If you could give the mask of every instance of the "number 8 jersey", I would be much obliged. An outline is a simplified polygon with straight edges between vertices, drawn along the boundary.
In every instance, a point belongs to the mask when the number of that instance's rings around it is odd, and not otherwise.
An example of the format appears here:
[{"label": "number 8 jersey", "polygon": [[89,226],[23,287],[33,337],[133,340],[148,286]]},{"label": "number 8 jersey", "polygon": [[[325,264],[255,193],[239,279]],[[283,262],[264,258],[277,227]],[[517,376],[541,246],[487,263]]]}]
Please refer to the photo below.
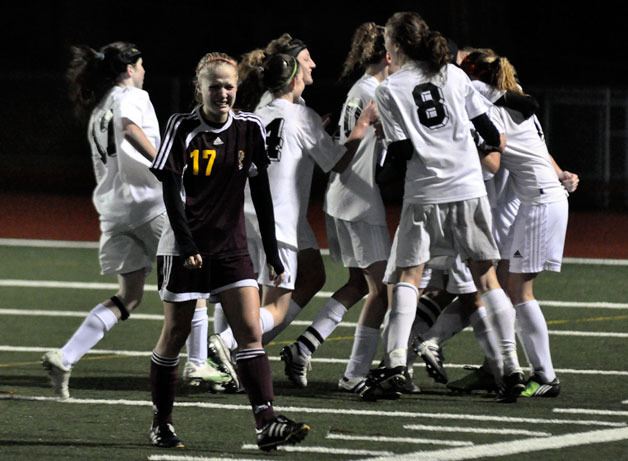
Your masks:
[{"label": "number 8 jersey", "polygon": [[410,140],[415,150],[408,163],[404,191],[404,201],[425,204],[457,202],[486,195],[478,153],[471,135],[471,119],[487,112],[488,106],[473,87],[468,77],[461,69],[447,63],[437,74],[429,74],[421,63],[411,62],[405,64],[377,87],[375,97],[387,143]]}]

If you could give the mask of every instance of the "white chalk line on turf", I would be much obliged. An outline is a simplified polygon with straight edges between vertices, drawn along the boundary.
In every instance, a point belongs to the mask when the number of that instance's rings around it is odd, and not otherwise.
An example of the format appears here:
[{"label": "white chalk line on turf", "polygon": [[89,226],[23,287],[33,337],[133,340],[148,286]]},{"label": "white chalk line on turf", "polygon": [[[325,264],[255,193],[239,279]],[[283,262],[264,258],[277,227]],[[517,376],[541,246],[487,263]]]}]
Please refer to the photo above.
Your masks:
[{"label": "white chalk line on turf", "polygon": [[[38,239],[2,238],[0,238],[0,246],[21,247],[61,248],[76,249],[88,248],[91,249],[98,249],[100,244],[96,241],[74,241],[60,240]],[[564,257],[562,263],[565,264],[604,265],[619,266],[628,266],[628,259],[591,258]],[[323,256],[329,256],[329,249],[322,248],[320,251]]]},{"label": "white chalk line on turf", "polygon": [[271,461],[267,459],[257,458],[235,458],[227,457],[223,458],[213,457],[192,456],[180,455],[149,455],[147,459],[150,461],[224,461],[228,460],[233,461]]},{"label": "white chalk line on turf", "polygon": [[381,461],[407,461],[420,459],[422,461],[452,461],[505,456],[547,450],[553,450],[570,447],[620,441],[628,439],[628,428],[617,428],[575,433],[541,438],[532,438],[521,440],[513,440],[504,442],[476,445],[469,447],[465,447],[415,452],[403,454],[398,454],[393,457],[370,458],[370,461],[376,460]]},{"label": "white chalk line on turf", "polygon": [[[578,369],[558,368],[554,371],[563,374],[592,375],[623,376],[628,376],[628,371],[612,370]],[[116,355],[130,357],[149,357],[153,353],[150,351],[136,351],[112,350],[92,349],[86,354],[103,355]],[[53,347],[43,347],[21,346],[0,345],[0,352],[12,352],[43,353],[55,348]],[[311,357],[311,363],[347,365],[348,359],[316,357]],[[448,368],[463,368],[469,366],[466,364],[446,363]],[[280,361],[280,357],[269,356],[269,360],[276,362]],[[416,363],[413,368],[421,369],[424,367],[423,363]],[[179,357],[187,357],[186,353],[181,353]],[[377,365],[380,361],[374,360],[373,365]],[[529,369],[524,367],[525,371]]]},{"label": "white chalk line on turf", "polygon": [[[325,414],[363,417],[367,416],[399,418],[418,418],[473,421],[488,421],[506,423],[527,423],[537,425],[562,425],[569,424],[587,426],[618,427],[625,427],[627,423],[595,420],[569,419],[556,419],[517,417],[447,413],[412,412],[408,411],[387,411],[380,409],[367,410],[363,409],[319,408],[308,407],[274,406],[277,411],[298,414]],[[12,395],[0,395],[0,400],[56,402],[63,404],[106,405],[137,406],[152,407],[152,402],[145,400],[118,399],[114,400],[100,399],[82,399],[72,398],[61,400],[56,397]],[[175,407],[195,408],[221,410],[234,410],[251,411],[250,405],[222,404],[207,402],[175,402]]]},{"label": "white chalk line on turf", "polygon": [[473,442],[467,441],[457,441],[438,439],[431,439],[408,437],[391,437],[375,435],[358,435],[335,433],[328,433],[326,437],[327,439],[352,441],[368,441],[373,442],[396,443],[419,444],[427,444],[453,446],[469,446],[473,445]]},{"label": "white chalk line on turf", "polygon": [[[385,456],[387,457],[395,455],[392,451],[378,450],[350,449],[325,447],[319,446],[284,446],[286,445],[277,447],[277,450],[281,451],[297,453],[318,453],[332,455],[347,455],[370,456]],[[259,451],[259,446],[252,444],[243,444],[240,449],[247,450],[254,450]]]},{"label": "white chalk line on turf", "polygon": [[553,412],[557,413],[566,414],[581,414],[592,415],[615,416],[628,416],[628,411],[618,410],[601,410],[581,408],[554,408]]},{"label": "white chalk line on turf", "polygon": [[415,424],[409,424],[403,426],[404,429],[411,430],[429,431],[438,432],[457,432],[466,433],[489,434],[518,435],[523,435],[533,437],[547,437],[552,435],[550,432],[532,431],[521,429],[507,429],[491,427],[489,428],[477,428],[454,426],[425,425]]}]

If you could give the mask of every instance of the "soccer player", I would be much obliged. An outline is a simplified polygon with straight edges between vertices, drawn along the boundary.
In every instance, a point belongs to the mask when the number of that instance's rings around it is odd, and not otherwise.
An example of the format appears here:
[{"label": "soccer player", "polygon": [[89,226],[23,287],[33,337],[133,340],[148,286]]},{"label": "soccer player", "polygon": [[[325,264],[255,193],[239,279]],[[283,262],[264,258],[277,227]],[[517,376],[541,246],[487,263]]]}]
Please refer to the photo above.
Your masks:
[{"label": "soccer player", "polygon": [[[376,100],[383,126],[389,153],[402,150],[401,156],[408,158],[401,218],[393,243],[389,265],[396,270],[389,282],[394,282],[384,371],[368,382],[361,396],[367,400],[383,389],[396,387],[405,381],[408,338],[416,310],[419,284],[425,263],[435,256],[459,256],[468,262],[479,294],[475,296],[475,306],[487,305],[499,321],[496,328],[504,369],[504,387],[497,400],[512,403],[523,389],[523,375],[516,352],[514,325],[514,308],[497,281],[492,261],[499,256],[491,231],[491,216],[476,148],[469,130],[471,122],[490,148],[498,151],[503,150],[504,141],[486,114],[487,106],[460,69],[448,63],[449,53],[446,38],[431,30],[419,15],[413,12],[400,12],[393,15],[386,24],[385,38],[386,48],[398,69],[376,89]],[[476,325],[487,334],[491,331],[487,318],[478,316]],[[439,363],[439,347],[431,347],[421,356],[431,355],[433,363]],[[484,347],[489,341],[479,341]]]},{"label": "soccer player", "polygon": [[[238,76],[236,60],[223,53],[212,52],[205,55],[197,65],[195,82],[196,98],[200,105],[190,113],[173,115],[168,122],[163,143],[151,169],[163,183],[164,199],[170,223],[160,239],[158,253],[159,289],[164,305],[164,323],[161,335],[153,351],[150,375],[154,416],[149,438],[154,446],[168,448],[184,446],[172,426],[172,411],[175,397],[178,355],[188,335],[197,298],[218,297],[239,346],[236,356],[238,375],[248,395],[254,415],[258,446],[263,450],[275,449],[278,445],[300,442],[310,429],[307,424],[295,422],[274,412],[272,403],[274,399],[270,364],[262,346],[259,322],[259,297],[246,242],[243,211],[244,187],[249,180],[268,263],[272,266],[271,277],[279,284],[284,270],[277,251],[273,210],[266,169],[268,161],[265,146],[265,130],[259,119],[252,114],[243,112],[236,114],[232,111],[237,91]],[[221,348],[222,365],[235,377],[235,373]]]},{"label": "soccer player", "polygon": [[[579,178],[574,174],[560,169],[547,150],[540,124],[536,116],[526,119],[518,112],[494,105],[490,118],[507,134],[508,144],[501,156],[501,164],[509,171],[513,189],[520,203],[513,224],[507,237],[508,292],[515,308],[518,334],[533,369],[522,395],[528,397],[557,397],[560,392],[560,384],[552,364],[546,321],[533,292],[533,281],[543,270],[560,272],[568,216],[568,192],[573,192],[577,186]],[[468,54],[461,66],[474,81],[474,86],[491,102],[497,101],[507,91],[522,93],[516,79],[516,71],[507,58],[481,51]]]},{"label": "soccer player", "polygon": [[[142,54],[133,43],[115,42],[103,47],[98,51],[86,46],[71,47],[72,57],[67,74],[70,85],[70,97],[80,120],[87,119],[87,131],[97,186],[93,193],[93,202],[99,215],[101,231],[99,257],[102,274],[117,274],[119,288],[115,295],[95,306],[72,336],[61,349],[47,352],[42,359],[43,366],[48,370],[55,393],[62,398],[69,398],[68,385],[72,367],[91,349],[121,320],[125,321],[142,300],[146,275],[150,272],[161,233],[167,219],[160,184],[148,169],[161,142],[157,118],[148,93],[142,89],[145,75]],[[200,365],[190,372],[195,378],[222,381],[229,378],[208,365]]]}]

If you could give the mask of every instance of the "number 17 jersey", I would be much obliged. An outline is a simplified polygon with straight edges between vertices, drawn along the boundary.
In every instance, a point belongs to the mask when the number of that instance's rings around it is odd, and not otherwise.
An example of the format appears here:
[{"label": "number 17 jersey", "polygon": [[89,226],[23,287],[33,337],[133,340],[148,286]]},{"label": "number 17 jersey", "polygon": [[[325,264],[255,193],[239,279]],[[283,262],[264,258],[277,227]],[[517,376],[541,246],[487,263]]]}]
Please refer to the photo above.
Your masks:
[{"label": "number 17 jersey", "polygon": [[447,203],[480,197],[486,195],[478,153],[470,131],[471,125],[470,120],[488,111],[488,107],[482,98],[472,86],[471,82],[463,71],[450,64],[445,66],[436,74],[427,73],[423,64],[410,62],[384,80],[376,90],[376,101],[385,134],[387,144],[397,141],[410,140],[415,150],[408,163],[404,189],[404,201],[422,204]]}]

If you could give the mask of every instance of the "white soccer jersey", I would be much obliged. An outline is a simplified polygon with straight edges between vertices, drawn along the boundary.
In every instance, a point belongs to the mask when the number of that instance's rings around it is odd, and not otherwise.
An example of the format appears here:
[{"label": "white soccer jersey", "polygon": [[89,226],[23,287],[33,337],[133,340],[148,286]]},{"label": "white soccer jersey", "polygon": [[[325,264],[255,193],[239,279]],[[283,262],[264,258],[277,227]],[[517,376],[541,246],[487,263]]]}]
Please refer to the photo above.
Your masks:
[{"label": "white soccer jersey", "polygon": [[473,87],[468,77],[461,69],[449,64],[443,67],[438,74],[427,74],[423,63],[409,62],[387,78],[376,90],[376,100],[387,143],[409,139],[414,146],[414,153],[408,162],[404,192],[404,201],[422,204],[446,203],[486,196],[478,153],[470,133],[470,120],[486,112],[489,107]]},{"label": "white soccer jersey", "polygon": [[[507,140],[507,145],[501,157],[501,165],[509,171],[515,193],[522,203],[548,203],[562,200],[566,197],[566,193],[560,182],[551,162],[540,124],[535,115],[525,120],[520,112],[499,106],[492,106],[490,112],[490,116],[500,132],[505,133]],[[493,103],[504,93],[498,91],[482,82],[474,80],[473,84],[480,93]]]},{"label": "white soccer jersey", "polygon": [[[324,172],[330,171],[346,151],[345,147],[337,144],[325,130],[320,117],[312,109],[300,104],[295,104],[283,99],[276,99],[256,112],[266,127],[268,156],[271,162],[267,168],[274,207],[277,241],[298,250],[298,227],[306,222],[314,164],[318,164]],[[256,225],[256,218],[248,187],[245,202],[245,212],[248,220]]]},{"label": "white soccer jersey", "polygon": [[[375,181],[375,170],[378,159],[384,149],[383,142],[377,139],[374,128],[370,127],[360,143],[350,165],[341,173],[331,172],[325,198],[324,211],[330,216],[347,221],[362,221],[376,225],[386,225],[385,209],[379,189]],[[375,90],[380,83],[375,77],[365,74],[351,88],[344,104],[339,122],[340,127],[340,143],[345,143],[364,107],[374,99]]]},{"label": "white soccer jersey", "polygon": [[97,185],[93,193],[93,202],[102,222],[106,222],[109,229],[118,225],[129,227],[136,227],[152,219],[165,211],[161,184],[149,170],[151,163],[135,150],[131,144],[125,140],[122,131],[122,117],[127,118],[140,127],[157,149],[160,145],[160,136],[158,122],[154,109],[147,92],[136,88],[114,86],[93,110],[88,125],[88,135]]}]

